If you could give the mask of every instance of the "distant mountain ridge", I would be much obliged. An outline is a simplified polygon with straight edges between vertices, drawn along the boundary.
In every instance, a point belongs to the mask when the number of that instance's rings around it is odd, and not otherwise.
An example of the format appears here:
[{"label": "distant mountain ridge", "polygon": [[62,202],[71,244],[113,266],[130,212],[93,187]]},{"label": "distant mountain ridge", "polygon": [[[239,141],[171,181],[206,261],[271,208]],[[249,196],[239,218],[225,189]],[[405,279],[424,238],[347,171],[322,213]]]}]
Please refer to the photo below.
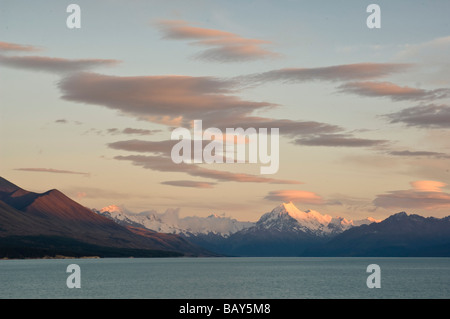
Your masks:
[{"label": "distant mountain ridge", "polygon": [[180,218],[177,210],[168,210],[163,213],[159,213],[151,211],[143,212],[137,214],[129,212],[125,208],[114,205],[110,205],[99,210],[93,209],[97,214],[107,217],[122,225],[126,225],[137,226],[160,232],[176,234],[181,234],[187,237],[199,235],[215,234],[223,237],[227,237],[236,232],[255,224],[251,222],[240,221],[227,217],[212,214],[206,217],[191,216]]},{"label": "distant mountain ridge", "polygon": [[0,257],[21,257],[21,252],[26,252],[23,257],[30,253],[39,255],[45,253],[52,254],[62,251],[76,255],[82,255],[88,250],[90,255],[97,253],[102,256],[126,256],[135,254],[153,256],[211,255],[206,250],[191,243],[179,236],[170,234],[160,234],[147,230],[122,226],[109,219],[94,213],[87,208],[75,202],[59,191],[54,189],[43,193],[36,193],[27,191],[0,177]]},{"label": "distant mountain ridge", "polygon": [[241,230],[233,234],[228,239],[220,241],[218,245],[213,238],[193,238],[192,242],[208,247],[208,249],[226,254],[240,256],[301,256],[306,249],[313,249],[321,245],[334,236],[351,228],[361,225],[376,222],[373,218],[356,221],[350,221],[341,217],[332,217],[328,215],[323,215],[315,211],[301,211],[291,202],[287,203],[283,203],[276,207],[270,212],[263,214],[257,222],[252,226]]},{"label": "distant mountain ridge", "polygon": [[409,215],[404,212],[400,212],[391,216],[380,222],[353,228],[334,237],[324,245],[319,248],[306,250],[303,255],[320,256],[327,256],[331,255],[346,256],[379,256],[396,257],[400,256],[409,257],[419,256],[428,257],[433,256],[450,257],[450,216],[442,218],[426,217],[414,214]]},{"label": "distant mountain ridge", "polygon": [[[435,256],[450,256],[450,216],[441,219],[431,217],[427,218],[417,215],[409,215],[402,213],[395,214],[383,220],[376,220],[370,217],[359,220],[350,220],[340,217],[331,217],[312,210],[301,211],[291,202],[281,204],[268,213],[263,214],[257,222],[247,222],[241,223],[233,219],[212,215],[203,218],[197,217],[193,218],[204,228],[197,227],[195,232],[192,228],[185,227],[178,216],[171,225],[167,225],[163,214],[148,212],[144,214],[135,214],[122,210],[107,208],[98,213],[106,215],[120,223],[132,223],[145,227],[155,227],[159,230],[165,230],[182,235],[188,240],[209,250],[222,254],[236,256]],[[214,228],[214,223],[221,219],[225,219],[228,227],[220,229]],[[146,216],[151,222],[141,224],[142,216]],[[240,225],[236,228],[229,227],[230,225]]]},{"label": "distant mountain ridge", "polygon": [[133,225],[147,228],[155,231],[178,234],[182,234],[188,237],[192,237],[211,234],[224,237],[228,237],[240,231],[248,231],[253,227],[260,229],[270,229],[282,231],[299,231],[316,236],[324,237],[339,233],[352,227],[378,221],[370,217],[362,220],[354,221],[339,217],[332,217],[328,215],[323,215],[318,212],[309,210],[305,211],[300,211],[292,202],[280,204],[270,212],[263,214],[257,222],[239,221],[235,219],[212,214],[207,217],[190,216],[182,218],[178,217],[178,211],[174,210],[169,210],[164,213],[159,213],[152,211],[137,213],[133,213],[122,207],[111,205],[98,210],[94,209],[92,210],[98,214],[109,218],[123,225]]},{"label": "distant mountain ridge", "polygon": [[290,231],[301,231],[316,236],[324,237],[340,233],[355,226],[376,222],[378,221],[370,217],[365,219],[356,221],[350,220],[340,217],[333,217],[329,215],[323,215],[316,211],[309,210],[305,211],[300,210],[291,202],[281,204],[268,213],[264,214],[254,226],[261,229],[274,229]]}]

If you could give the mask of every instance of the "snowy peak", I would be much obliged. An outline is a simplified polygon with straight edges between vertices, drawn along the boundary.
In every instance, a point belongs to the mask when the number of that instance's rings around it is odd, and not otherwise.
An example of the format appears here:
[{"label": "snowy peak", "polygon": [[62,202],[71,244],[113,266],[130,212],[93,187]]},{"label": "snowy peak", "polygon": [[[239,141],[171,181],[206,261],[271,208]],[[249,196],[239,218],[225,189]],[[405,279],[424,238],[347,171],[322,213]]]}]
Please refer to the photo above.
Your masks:
[{"label": "snowy peak", "polygon": [[321,224],[327,224],[331,222],[332,218],[330,215],[323,215],[316,211],[312,210],[301,211],[291,202],[287,203],[282,203],[272,211],[276,214],[287,214],[293,218],[299,221],[312,222],[317,222]]},{"label": "snowy peak", "polygon": [[312,210],[306,210],[305,212],[307,215],[307,219],[312,219],[316,220],[322,224],[326,224],[330,223],[333,219],[333,217],[329,215],[323,215],[316,211]]},{"label": "snowy peak", "polygon": [[101,213],[119,213],[124,213],[124,209],[116,205],[110,205],[105,207],[100,210]]},{"label": "snowy peak", "polygon": [[273,229],[281,231],[296,231],[300,230],[311,235],[322,236],[326,236],[336,234],[344,231],[352,227],[370,223],[377,221],[372,218],[353,222],[341,217],[333,217],[329,215],[323,215],[317,211],[311,210],[301,211],[291,202],[287,203],[282,203],[270,212],[263,215],[257,223],[258,228]]},{"label": "snowy peak", "polygon": [[146,228],[158,232],[176,234],[182,234],[187,236],[211,233],[226,237],[236,232],[253,225],[255,223],[238,221],[229,217],[221,216],[216,214],[212,214],[207,217],[190,216],[181,218],[177,209],[169,209],[162,213],[158,213],[154,211],[149,211],[138,213],[133,213],[122,207],[111,205],[94,212],[109,218],[120,224]]},{"label": "snowy peak", "polygon": [[355,221],[346,219],[342,217],[334,217],[311,210],[301,211],[291,202],[287,203],[283,203],[276,207],[270,212],[262,215],[256,223],[240,221],[223,215],[211,214],[206,217],[193,216],[183,217],[179,217],[179,209],[169,209],[162,213],[158,213],[155,211],[147,211],[139,213],[132,213],[122,206],[112,205],[103,208],[99,211],[93,210],[99,214],[109,218],[120,224],[146,228],[158,232],[184,235],[188,237],[202,235],[214,234],[223,237],[228,237],[241,231],[263,231],[267,230],[281,232],[302,232],[310,235],[323,237],[338,234],[352,227],[375,222],[379,222],[371,218]]},{"label": "snowy peak", "polygon": [[299,227],[300,226],[297,221],[293,214],[289,212],[283,204],[274,209],[269,213],[263,214],[254,227],[258,229],[267,229],[281,231],[300,230]]}]

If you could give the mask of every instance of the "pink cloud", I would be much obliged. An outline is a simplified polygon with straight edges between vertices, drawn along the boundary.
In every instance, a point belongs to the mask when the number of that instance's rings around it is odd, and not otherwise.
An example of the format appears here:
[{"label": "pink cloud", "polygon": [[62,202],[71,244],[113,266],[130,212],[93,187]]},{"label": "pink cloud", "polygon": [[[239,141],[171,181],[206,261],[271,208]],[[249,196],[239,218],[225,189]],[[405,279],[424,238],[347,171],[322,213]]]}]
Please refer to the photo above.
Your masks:
[{"label": "pink cloud", "polygon": [[198,77],[170,75],[166,76],[139,76],[129,77],[111,76],[92,73],[79,73],[62,79],[58,84],[63,93],[63,99],[80,102],[101,105],[147,120],[154,121],[162,120],[166,121],[175,120],[177,125],[183,120],[185,125],[190,125],[190,121],[197,119],[225,119],[245,116],[256,110],[274,107],[275,103],[246,101],[232,95],[234,88],[234,82],[210,77]]},{"label": "pink cloud", "polygon": [[171,39],[202,39],[229,38],[237,36],[233,33],[217,30],[191,26],[186,21],[182,20],[162,20],[157,23],[157,25],[161,30],[164,34],[164,38]]},{"label": "pink cloud", "polygon": [[280,190],[276,191],[270,191],[265,197],[265,199],[273,201],[284,202],[293,202],[307,204],[324,204],[325,202],[322,197],[317,194],[313,192],[298,190]]},{"label": "pink cloud", "polygon": [[236,34],[219,30],[191,26],[188,22],[181,20],[164,20],[156,23],[166,39],[185,40],[191,40],[191,44],[205,46],[209,48],[195,56],[196,58],[207,61],[224,62],[238,62],[277,57],[279,54],[262,48],[262,44],[268,44],[271,42],[257,39],[250,39],[244,38]]},{"label": "pink cloud", "polygon": [[0,55],[0,65],[15,68],[56,73],[64,73],[77,72],[103,66],[112,66],[117,64],[121,61],[108,59],[73,59],[55,58],[43,56],[10,56]]},{"label": "pink cloud", "polygon": [[422,192],[442,192],[441,188],[445,187],[447,184],[438,181],[424,180],[419,180],[421,181],[417,181],[411,182],[411,184],[415,190]]},{"label": "pink cloud", "polygon": [[17,51],[28,52],[39,51],[40,49],[34,46],[29,45],[25,45],[13,43],[5,42],[0,42],[0,51]]}]

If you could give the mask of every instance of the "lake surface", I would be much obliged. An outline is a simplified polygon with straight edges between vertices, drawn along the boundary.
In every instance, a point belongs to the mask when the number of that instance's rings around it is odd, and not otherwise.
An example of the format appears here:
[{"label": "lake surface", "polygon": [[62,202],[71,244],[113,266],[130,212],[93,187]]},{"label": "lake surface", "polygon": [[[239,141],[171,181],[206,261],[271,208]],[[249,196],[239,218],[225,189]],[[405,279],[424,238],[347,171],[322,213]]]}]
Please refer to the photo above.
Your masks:
[{"label": "lake surface", "polygon": [[[0,298],[38,299],[49,298],[90,298],[139,299],[145,298],[184,299],[202,298],[233,299],[239,298],[266,299],[372,298],[433,299],[450,298],[450,258],[277,258],[141,258],[70,259],[34,260],[0,260]],[[381,288],[368,289],[366,281],[371,274],[366,271],[369,264],[379,264]],[[81,288],[68,288],[66,282],[71,273],[65,272],[70,264],[77,264],[80,268],[80,278]]]}]

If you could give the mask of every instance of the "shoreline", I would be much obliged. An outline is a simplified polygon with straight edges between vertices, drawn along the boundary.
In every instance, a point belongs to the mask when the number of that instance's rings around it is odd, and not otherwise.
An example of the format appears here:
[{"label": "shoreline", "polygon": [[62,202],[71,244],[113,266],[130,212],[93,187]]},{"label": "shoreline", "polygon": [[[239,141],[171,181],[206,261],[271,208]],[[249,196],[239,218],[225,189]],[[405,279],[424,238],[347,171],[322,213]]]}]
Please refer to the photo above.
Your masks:
[{"label": "shoreline", "polygon": [[51,259],[99,259],[102,257],[98,256],[87,256],[77,257],[71,256],[58,255],[54,256],[48,256],[38,257],[32,258],[34,257],[15,258],[10,258],[6,257],[0,258],[0,260],[28,260]]}]

